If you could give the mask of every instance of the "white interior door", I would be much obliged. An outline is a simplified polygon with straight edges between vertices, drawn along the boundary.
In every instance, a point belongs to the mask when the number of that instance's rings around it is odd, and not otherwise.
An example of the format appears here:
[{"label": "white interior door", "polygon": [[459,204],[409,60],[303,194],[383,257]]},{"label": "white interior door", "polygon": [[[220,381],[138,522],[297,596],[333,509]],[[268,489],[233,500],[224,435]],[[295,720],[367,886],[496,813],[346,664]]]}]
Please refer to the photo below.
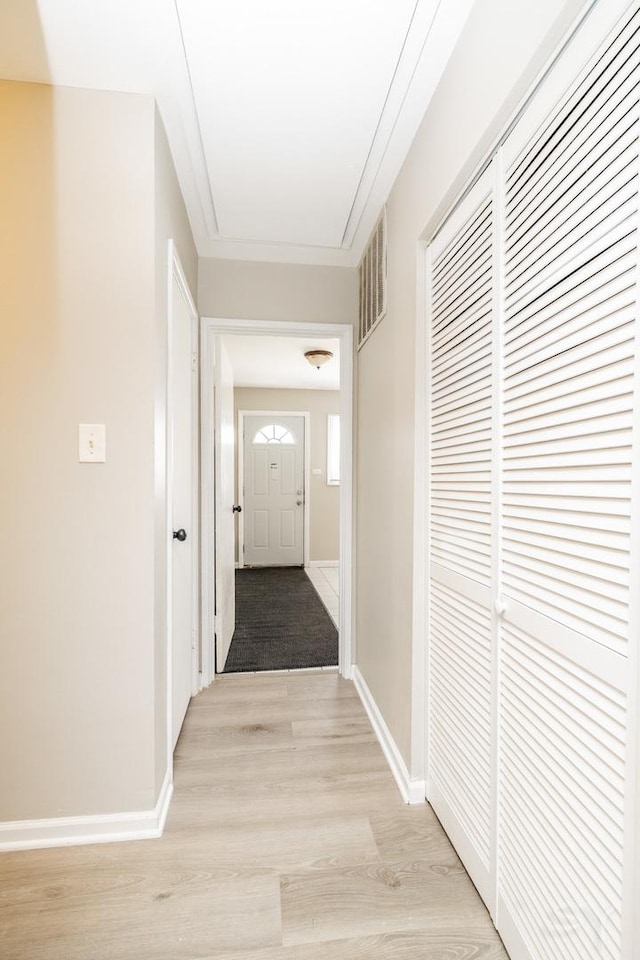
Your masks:
[{"label": "white interior door", "polygon": [[233,369],[221,337],[216,337],[215,346],[214,406],[215,410],[214,450],[215,468],[215,558],[216,602],[215,623],[216,645],[216,672],[223,672],[235,627],[235,528],[233,511],[235,490],[235,443]]},{"label": "white interior door", "polygon": [[173,538],[169,548],[172,552],[171,561],[171,652],[172,724],[172,742],[175,747],[193,689],[193,663],[195,655],[195,629],[193,603],[194,577],[192,539],[195,533],[193,526],[193,402],[192,337],[193,313],[178,279],[174,274],[172,288],[170,350],[170,465],[172,481],[171,515]]},{"label": "white interior door", "polygon": [[243,500],[244,522],[244,564],[255,566],[302,566],[304,562],[304,518],[305,500],[304,477],[305,417],[296,415],[289,416],[267,412],[260,415],[253,415],[244,417],[244,496]]}]

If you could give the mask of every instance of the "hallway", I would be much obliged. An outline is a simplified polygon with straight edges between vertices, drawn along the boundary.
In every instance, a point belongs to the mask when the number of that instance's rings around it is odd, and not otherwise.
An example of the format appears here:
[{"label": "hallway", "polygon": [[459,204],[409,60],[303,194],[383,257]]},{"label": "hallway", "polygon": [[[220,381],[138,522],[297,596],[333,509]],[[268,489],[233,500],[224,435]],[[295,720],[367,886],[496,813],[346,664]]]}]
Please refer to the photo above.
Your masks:
[{"label": "hallway", "polygon": [[164,836],[159,840],[6,854],[0,861],[0,956],[5,960],[311,960],[504,960],[506,955],[482,904],[429,807],[403,805],[352,684],[333,673],[300,673],[221,677],[191,704],[176,751],[175,792]]}]

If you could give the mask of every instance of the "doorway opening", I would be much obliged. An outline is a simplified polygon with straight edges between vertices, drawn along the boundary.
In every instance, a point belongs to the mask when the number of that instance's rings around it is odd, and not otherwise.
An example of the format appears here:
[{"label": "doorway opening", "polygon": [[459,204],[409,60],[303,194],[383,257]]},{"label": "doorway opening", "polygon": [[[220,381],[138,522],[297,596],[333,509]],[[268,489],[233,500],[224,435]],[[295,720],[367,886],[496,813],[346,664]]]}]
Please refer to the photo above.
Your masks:
[{"label": "doorway opening", "polygon": [[[202,408],[202,683],[208,684],[224,669],[236,626],[236,604],[231,616],[229,594],[244,575],[243,588],[251,580],[271,584],[262,591],[266,602],[252,605],[254,612],[269,609],[269,598],[277,596],[279,580],[302,578],[301,584],[285,588],[286,606],[292,607],[299,585],[303,590],[294,617],[311,612],[316,602],[333,635],[340,624],[333,662],[347,678],[351,674],[352,488],[351,426],[352,412],[352,328],[348,325],[202,319]],[[335,356],[334,384],[324,377],[309,382],[309,374],[319,374],[303,356],[310,348],[329,349]],[[307,664],[298,658],[299,646],[290,648],[289,662],[255,669],[299,669]],[[229,463],[235,467],[234,494],[229,500]],[[317,658],[320,640],[309,643]],[[287,357],[298,372],[284,370]],[[333,433],[333,448],[329,450],[329,433]],[[305,384],[295,377],[307,377]]]}]

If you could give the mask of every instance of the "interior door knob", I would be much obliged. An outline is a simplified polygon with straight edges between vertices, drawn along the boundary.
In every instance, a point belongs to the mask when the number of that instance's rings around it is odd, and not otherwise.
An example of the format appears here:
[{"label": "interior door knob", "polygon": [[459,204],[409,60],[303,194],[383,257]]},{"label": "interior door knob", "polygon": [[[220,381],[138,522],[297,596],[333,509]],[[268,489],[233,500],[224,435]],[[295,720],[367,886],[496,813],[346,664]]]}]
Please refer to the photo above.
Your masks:
[{"label": "interior door knob", "polygon": [[187,538],[187,534],[184,528],[180,528],[179,530],[173,532],[173,538],[183,543]]},{"label": "interior door knob", "polygon": [[238,513],[242,512],[242,506],[238,505],[234,505],[233,508],[232,507],[234,513]]}]

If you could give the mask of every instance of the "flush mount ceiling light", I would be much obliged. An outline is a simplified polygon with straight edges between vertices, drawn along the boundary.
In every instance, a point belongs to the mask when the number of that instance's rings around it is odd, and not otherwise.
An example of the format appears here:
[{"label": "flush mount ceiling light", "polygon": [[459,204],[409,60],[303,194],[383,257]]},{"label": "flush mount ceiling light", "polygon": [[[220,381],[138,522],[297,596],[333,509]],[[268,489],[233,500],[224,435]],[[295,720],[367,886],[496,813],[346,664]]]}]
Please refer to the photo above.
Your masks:
[{"label": "flush mount ceiling light", "polygon": [[319,349],[306,351],[304,355],[310,364],[318,369],[332,359],[333,355],[331,351]]}]

